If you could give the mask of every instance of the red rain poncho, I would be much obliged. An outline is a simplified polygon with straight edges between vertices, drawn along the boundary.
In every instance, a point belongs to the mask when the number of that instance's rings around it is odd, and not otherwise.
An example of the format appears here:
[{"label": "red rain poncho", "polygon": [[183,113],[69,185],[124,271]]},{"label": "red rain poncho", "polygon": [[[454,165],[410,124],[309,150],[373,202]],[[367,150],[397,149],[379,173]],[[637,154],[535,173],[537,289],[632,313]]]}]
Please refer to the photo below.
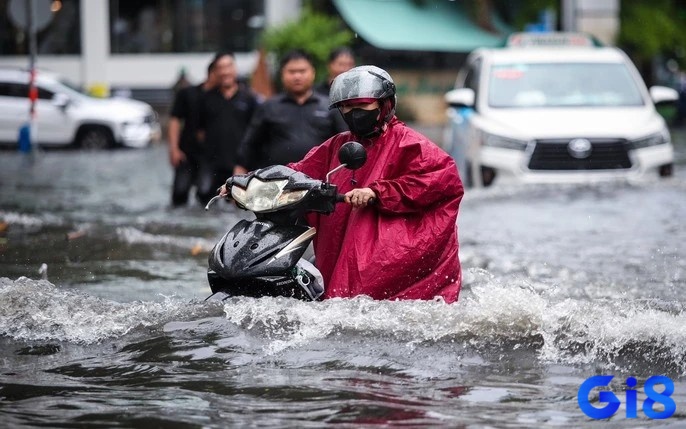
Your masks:
[{"label": "red rain poncho", "polygon": [[[459,205],[463,195],[463,186],[452,158],[432,142],[394,117],[383,135],[365,144],[367,159],[366,165],[355,171],[344,169],[333,174],[330,181],[338,187],[338,193],[345,193],[355,188],[370,187],[377,195],[377,204],[354,210],[347,204],[338,204],[334,213],[328,215],[308,214],[308,223],[317,229],[314,244],[316,264],[323,276],[325,288],[324,298],[367,295],[375,299],[430,299],[440,295],[448,304],[457,300],[461,284],[461,270],[458,256],[457,219]],[[353,139],[352,133],[345,132],[335,136],[313,149],[301,161],[288,166],[313,178],[324,180],[327,172],[340,165],[338,151],[341,145]]]}]

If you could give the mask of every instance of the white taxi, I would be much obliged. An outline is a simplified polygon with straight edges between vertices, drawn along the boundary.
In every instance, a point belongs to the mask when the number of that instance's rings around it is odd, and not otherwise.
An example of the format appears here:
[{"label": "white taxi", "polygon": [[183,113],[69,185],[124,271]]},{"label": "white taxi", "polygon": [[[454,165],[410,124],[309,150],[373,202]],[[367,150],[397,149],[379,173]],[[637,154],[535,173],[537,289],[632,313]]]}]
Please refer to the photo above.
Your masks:
[{"label": "white taxi", "polygon": [[[32,142],[43,147],[74,146],[83,148],[100,149],[121,145],[126,147],[139,148],[145,147],[161,137],[160,126],[157,114],[149,104],[136,100],[121,98],[94,98],[80,92],[71,86],[59,75],[46,71],[38,71],[36,75],[37,99],[35,103],[34,131],[36,135],[31,135]],[[28,95],[29,72],[21,69],[0,69],[0,144],[17,144],[19,131],[29,121],[30,101]]]},{"label": "white taxi", "polygon": [[655,86],[648,90],[633,63],[619,48],[599,46],[593,39],[582,34],[560,33],[514,33],[509,39],[506,48],[479,49],[472,52],[458,75],[456,87],[445,95],[450,120],[446,135],[447,149],[455,158],[466,183],[473,186],[487,186],[494,182],[563,183],[640,177],[647,174],[671,176],[674,155],[669,131],[665,121],[654,107],[661,103],[674,103],[679,95],[671,88]]}]

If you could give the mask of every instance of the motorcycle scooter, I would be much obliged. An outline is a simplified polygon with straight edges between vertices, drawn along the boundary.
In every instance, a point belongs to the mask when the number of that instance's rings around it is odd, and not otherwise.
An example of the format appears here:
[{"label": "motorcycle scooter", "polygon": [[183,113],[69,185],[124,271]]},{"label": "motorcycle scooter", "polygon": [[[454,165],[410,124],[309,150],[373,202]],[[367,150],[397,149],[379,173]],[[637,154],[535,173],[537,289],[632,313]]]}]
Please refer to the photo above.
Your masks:
[{"label": "motorcycle scooter", "polygon": [[[302,257],[316,233],[316,229],[305,224],[302,217],[307,212],[332,213],[337,203],[344,201],[344,196],[337,193],[337,186],[330,184],[330,176],[343,168],[354,170],[365,164],[367,155],[363,146],[357,142],[346,142],[340,149],[338,155],[341,165],[329,172],[323,182],[281,165],[270,166],[242,175],[233,176],[227,180],[226,187],[238,207],[255,213],[255,220],[240,220],[221,238],[211,251],[208,260],[208,279],[212,293],[207,299],[222,300],[235,296],[261,297],[266,296],[276,297],[280,296],[309,301],[317,300],[325,291],[321,273],[313,264]],[[223,197],[217,195],[206,205],[206,211],[217,200]]]}]

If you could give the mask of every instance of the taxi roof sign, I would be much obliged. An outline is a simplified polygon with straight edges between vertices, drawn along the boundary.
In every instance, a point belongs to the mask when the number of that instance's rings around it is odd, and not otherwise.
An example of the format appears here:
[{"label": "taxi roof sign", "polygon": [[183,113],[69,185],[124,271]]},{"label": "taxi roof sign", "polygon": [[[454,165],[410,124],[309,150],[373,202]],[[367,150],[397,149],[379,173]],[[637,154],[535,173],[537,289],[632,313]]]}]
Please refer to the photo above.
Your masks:
[{"label": "taxi roof sign", "polygon": [[522,32],[516,33],[509,36],[506,43],[506,47],[590,47],[597,46],[597,42],[589,35],[581,33],[553,32]]}]

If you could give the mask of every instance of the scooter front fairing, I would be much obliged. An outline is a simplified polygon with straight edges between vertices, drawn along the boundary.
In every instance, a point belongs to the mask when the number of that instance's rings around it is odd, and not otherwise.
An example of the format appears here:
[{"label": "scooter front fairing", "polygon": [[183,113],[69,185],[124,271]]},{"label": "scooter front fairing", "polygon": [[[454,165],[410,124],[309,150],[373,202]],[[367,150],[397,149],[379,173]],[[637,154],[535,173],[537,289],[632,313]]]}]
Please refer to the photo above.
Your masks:
[{"label": "scooter front fairing", "polygon": [[[213,293],[224,292],[229,295],[264,296],[292,296],[302,299],[308,299],[307,295],[312,295],[313,291],[303,291],[301,286],[310,284],[311,275],[306,275],[298,263],[316,232],[314,228],[298,225],[280,226],[268,221],[252,220],[254,221],[241,220],[217,243],[210,253],[209,262],[208,279]],[[316,296],[308,298],[316,299]]]}]

